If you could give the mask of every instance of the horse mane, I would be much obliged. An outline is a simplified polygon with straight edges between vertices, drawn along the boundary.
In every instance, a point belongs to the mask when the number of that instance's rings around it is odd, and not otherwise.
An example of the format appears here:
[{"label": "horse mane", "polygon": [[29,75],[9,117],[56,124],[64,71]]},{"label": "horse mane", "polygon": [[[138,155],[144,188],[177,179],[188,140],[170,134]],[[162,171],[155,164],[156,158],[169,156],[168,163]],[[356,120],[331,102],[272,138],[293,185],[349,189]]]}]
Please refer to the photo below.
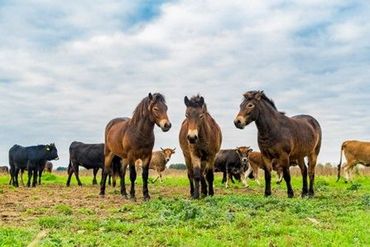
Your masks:
[{"label": "horse mane", "polygon": [[150,103],[154,103],[161,102],[165,104],[165,98],[162,94],[158,93],[154,93],[153,95],[152,93],[152,101],[148,96],[142,99],[142,101],[138,104],[133,113],[131,120],[133,124],[137,124],[139,120],[143,117],[148,115],[149,111],[149,107]]},{"label": "horse mane", "polygon": [[189,101],[189,106],[192,107],[196,108],[197,107],[201,107],[199,108],[203,107],[205,111],[205,112],[209,112],[207,110],[207,106],[205,102],[204,101],[204,97],[202,100],[202,97],[198,94],[196,95],[191,97]]},{"label": "horse mane", "polygon": [[249,99],[253,99],[255,98],[258,93],[259,95],[259,96],[273,108],[277,111],[278,111],[276,106],[273,100],[267,97],[263,91],[249,91],[244,94],[244,98],[248,100]]}]

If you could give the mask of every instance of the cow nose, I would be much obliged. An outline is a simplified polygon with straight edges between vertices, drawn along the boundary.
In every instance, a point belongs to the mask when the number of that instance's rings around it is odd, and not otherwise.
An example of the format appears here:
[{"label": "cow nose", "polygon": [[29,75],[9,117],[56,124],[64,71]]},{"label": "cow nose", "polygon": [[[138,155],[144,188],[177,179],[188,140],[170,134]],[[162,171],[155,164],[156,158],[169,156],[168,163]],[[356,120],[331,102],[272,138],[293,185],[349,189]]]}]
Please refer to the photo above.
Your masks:
[{"label": "cow nose", "polygon": [[187,138],[190,143],[196,143],[197,139],[198,141],[198,136],[197,135],[193,136],[188,135]]}]

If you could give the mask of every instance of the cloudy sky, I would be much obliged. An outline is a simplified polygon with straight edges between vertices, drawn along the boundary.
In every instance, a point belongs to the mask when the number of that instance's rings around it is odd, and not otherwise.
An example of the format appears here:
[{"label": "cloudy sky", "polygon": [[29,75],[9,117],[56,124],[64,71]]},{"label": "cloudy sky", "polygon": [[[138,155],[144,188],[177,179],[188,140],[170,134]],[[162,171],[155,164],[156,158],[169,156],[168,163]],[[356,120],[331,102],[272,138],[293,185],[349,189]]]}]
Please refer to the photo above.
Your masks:
[{"label": "cloudy sky", "polygon": [[95,1],[56,1],[48,0],[32,1],[0,0],[0,164],[8,164],[7,152],[13,144],[30,145],[56,142],[61,159],[54,163],[58,166],[68,165],[68,145],[75,140],[91,143],[102,142],[105,125],[111,119],[118,116],[130,116],[136,105],[150,92],[162,92],[166,97],[173,128],[165,134],[156,128],[156,147],[177,147],[178,151],[171,162],[182,162],[183,158],[178,143],[179,127],[184,117],[185,108],[182,98],[199,93],[204,96],[209,110],[223,130],[223,149],[247,144],[257,149],[256,128],[254,123],[243,130],[235,129],[233,122],[244,92],[256,89],[262,90],[274,100],[279,110],[284,111],[290,116],[301,113],[310,114],[320,121],[323,131],[323,142],[319,162],[338,162],[341,142],[347,139],[370,139],[370,24],[369,20],[370,6],[369,1],[313,0],[287,1],[216,1],[206,0],[168,1],[117,1],[113,0]]}]

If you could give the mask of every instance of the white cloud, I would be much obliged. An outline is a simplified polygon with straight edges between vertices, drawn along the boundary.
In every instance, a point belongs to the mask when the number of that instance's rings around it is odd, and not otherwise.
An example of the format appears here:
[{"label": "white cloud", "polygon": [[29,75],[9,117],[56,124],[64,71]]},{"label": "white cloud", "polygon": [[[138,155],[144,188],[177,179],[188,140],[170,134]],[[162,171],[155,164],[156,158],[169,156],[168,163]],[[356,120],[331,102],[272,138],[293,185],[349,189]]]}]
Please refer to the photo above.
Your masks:
[{"label": "white cloud", "polygon": [[[62,156],[57,165],[67,165],[68,144],[72,141],[99,142],[103,140],[103,131],[106,123],[113,117],[130,115],[138,102],[149,92],[159,91],[166,95],[169,108],[169,114],[174,126],[170,132],[163,133],[156,129],[156,148],[163,146],[178,146],[178,132],[184,113],[183,97],[199,93],[205,96],[210,111],[222,127],[224,139],[223,147],[228,148],[244,144],[257,148],[255,126],[251,125],[244,132],[236,129],[232,122],[241,102],[242,92],[253,89],[264,89],[267,95],[274,100],[279,109],[290,115],[306,113],[318,118],[323,127],[324,139],[320,161],[337,161],[340,143],[347,138],[369,139],[368,114],[366,101],[369,90],[369,51],[366,41],[370,39],[369,26],[366,22],[369,6],[343,1],[302,1],[292,4],[279,1],[202,1],[178,1],[161,5],[160,15],[153,18],[133,21],[141,3],[103,1],[95,5],[84,2],[58,4],[53,1],[32,4],[14,3],[0,8],[0,27],[5,38],[0,43],[0,112],[6,121],[0,122],[0,130],[6,134],[0,142],[0,163],[7,163],[7,150],[15,143],[26,145],[56,141]],[[179,147],[173,161],[182,162],[182,156]],[[360,6],[352,10],[351,4]]]}]

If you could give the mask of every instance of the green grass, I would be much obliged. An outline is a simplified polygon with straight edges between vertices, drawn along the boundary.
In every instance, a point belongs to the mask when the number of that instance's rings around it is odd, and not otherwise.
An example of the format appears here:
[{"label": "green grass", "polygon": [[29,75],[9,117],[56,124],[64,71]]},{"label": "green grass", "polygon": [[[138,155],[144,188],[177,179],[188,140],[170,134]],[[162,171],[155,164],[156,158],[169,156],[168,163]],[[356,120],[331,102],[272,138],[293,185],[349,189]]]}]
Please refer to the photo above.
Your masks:
[{"label": "green grass", "polygon": [[[200,200],[188,200],[188,179],[184,177],[166,177],[163,184],[150,184],[150,191],[163,188],[170,190],[174,188],[181,189],[183,194],[156,196],[151,201],[134,203],[120,198],[119,194],[113,194],[116,202],[107,206],[107,213],[102,213],[104,204],[108,200],[99,198],[95,207],[82,206],[78,207],[59,201],[54,207],[36,212],[37,216],[25,224],[4,225],[0,223],[0,246],[23,246],[30,242],[40,231],[45,230],[49,233],[41,242],[39,246],[204,246],[370,246],[370,177],[356,177],[354,183],[335,182],[335,177],[316,177],[316,197],[311,199],[300,199],[301,178],[293,176],[293,185],[296,195],[292,200],[287,198],[284,185],[273,185],[273,197],[263,198],[263,185],[257,186],[254,182],[250,182],[252,190],[244,190],[239,183],[228,189],[223,189],[218,175],[215,184],[220,194]],[[66,176],[50,175],[49,179],[42,180],[45,188],[53,188],[52,185],[64,185]],[[91,177],[81,177],[82,181],[94,193],[98,193],[98,188],[91,186]],[[17,193],[17,189],[12,189],[6,185],[0,185],[0,189],[5,193]],[[0,184],[6,184],[7,178],[0,177]],[[23,214],[23,216],[30,214],[29,208]],[[74,182],[73,189],[79,189]]]}]

